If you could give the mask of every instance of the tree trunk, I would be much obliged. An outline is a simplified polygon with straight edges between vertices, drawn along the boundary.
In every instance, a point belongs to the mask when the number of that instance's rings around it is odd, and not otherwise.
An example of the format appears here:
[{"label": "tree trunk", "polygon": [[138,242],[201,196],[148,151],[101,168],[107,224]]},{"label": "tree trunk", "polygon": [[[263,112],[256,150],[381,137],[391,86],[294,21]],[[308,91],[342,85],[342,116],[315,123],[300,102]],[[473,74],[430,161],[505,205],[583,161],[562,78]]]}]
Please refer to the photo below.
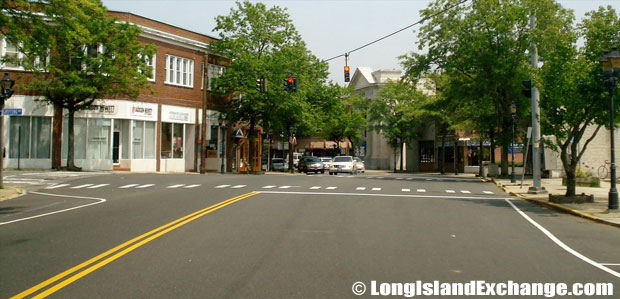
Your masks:
[{"label": "tree trunk", "polygon": [[403,158],[404,156],[404,142],[401,142],[400,145],[400,171],[403,172],[404,164]]},{"label": "tree trunk", "polygon": [[397,150],[395,146],[394,145],[393,143],[392,147],[393,145],[393,151],[394,161],[393,170],[394,168],[393,172],[396,173],[397,171],[397,162],[396,158]]},{"label": "tree trunk", "polygon": [[495,164],[496,163],[495,150],[495,134],[494,129],[490,129],[490,141],[491,145],[490,152],[491,163]]},{"label": "tree trunk", "polygon": [[54,109],[53,121],[52,142],[52,163],[51,168],[58,170],[62,167],[61,163],[62,159],[62,142],[63,110],[62,106],[54,104]]},{"label": "tree trunk", "polygon": [[440,157],[441,161],[440,166],[440,172],[442,175],[445,174],[445,131],[441,139],[441,153]]},{"label": "tree trunk", "polygon": [[[503,142],[502,146],[501,159],[501,172],[502,176],[507,176],[509,175],[508,168],[509,168],[508,163],[508,149],[511,145],[511,143],[509,142]],[[510,126],[506,124],[503,124],[502,127],[503,136],[510,136]]]}]

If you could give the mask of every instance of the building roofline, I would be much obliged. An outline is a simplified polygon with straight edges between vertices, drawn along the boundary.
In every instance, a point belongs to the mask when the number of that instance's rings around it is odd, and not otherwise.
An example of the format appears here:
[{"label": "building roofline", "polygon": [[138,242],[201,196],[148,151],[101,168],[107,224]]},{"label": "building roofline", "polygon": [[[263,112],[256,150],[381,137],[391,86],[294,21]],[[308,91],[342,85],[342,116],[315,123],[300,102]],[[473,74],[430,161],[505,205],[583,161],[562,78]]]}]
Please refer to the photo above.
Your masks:
[{"label": "building roofline", "polygon": [[172,24],[164,22],[137,14],[132,12],[115,10],[108,10],[108,12],[110,12],[120,14],[125,14],[145,19],[155,22],[178,29],[192,33],[204,36],[211,39],[218,40],[220,39],[207,34],[206,34],[195,31],[185,28]]}]

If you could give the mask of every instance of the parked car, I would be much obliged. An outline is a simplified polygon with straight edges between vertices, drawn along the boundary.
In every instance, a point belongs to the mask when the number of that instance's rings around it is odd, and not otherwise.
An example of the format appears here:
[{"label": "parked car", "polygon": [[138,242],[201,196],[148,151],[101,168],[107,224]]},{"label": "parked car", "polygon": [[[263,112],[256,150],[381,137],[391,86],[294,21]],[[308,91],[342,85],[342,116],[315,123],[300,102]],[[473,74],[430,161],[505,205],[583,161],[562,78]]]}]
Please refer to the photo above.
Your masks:
[{"label": "parked car", "polygon": [[343,173],[351,173],[353,174],[357,172],[356,164],[354,161],[352,156],[338,156],[333,159],[329,169],[329,173],[330,175],[334,174]]},{"label": "parked car", "polygon": [[323,165],[323,169],[329,171],[329,168],[332,161],[332,158],[330,157],[321,157],[320,159]]},{"label": "parked car", "polygon": [[323,165],[321,161],[318,157],[310,156],[304,156],[299,160],[298,164],[298,168],[299,172],[304,172],[307,174],[312,171],[315,173],[319,172],[324,173]]},{"label": "parked car", "polygon": [[282,158],[273,158],[271,161],[271,167],[273,171],[286,171],[289,169],[288,166],[288,161]]},{"label": "parked car", "polygon": [[354,157],[354,159],[356,166],[357,172],[365,173],[365,162],[358,157]]}]

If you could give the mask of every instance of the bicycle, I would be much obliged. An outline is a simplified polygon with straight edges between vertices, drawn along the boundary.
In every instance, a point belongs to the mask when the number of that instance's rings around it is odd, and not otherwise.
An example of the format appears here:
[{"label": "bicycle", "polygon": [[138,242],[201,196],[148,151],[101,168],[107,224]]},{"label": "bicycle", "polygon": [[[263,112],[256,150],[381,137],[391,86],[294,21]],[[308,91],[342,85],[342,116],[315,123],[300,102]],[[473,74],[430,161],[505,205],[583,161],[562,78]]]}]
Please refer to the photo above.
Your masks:
[{"label": "bicycle", "polygon": [[[606,179],[610,172],[611,167],[611,163],[607,160],[605,160],[605,163],[598,168],[598,177],[601,179]],[[613,166],[617,169],[619,167],[615,166]],[[608,166],[609,164],[609,168]]]}]

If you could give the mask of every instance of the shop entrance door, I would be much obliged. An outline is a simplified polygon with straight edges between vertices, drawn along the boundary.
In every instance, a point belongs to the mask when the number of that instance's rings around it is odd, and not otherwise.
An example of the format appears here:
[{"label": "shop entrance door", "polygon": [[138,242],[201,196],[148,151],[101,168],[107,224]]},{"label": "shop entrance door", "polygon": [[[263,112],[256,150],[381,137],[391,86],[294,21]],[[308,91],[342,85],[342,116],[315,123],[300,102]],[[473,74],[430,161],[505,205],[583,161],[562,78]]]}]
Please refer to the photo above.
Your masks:
[{"label": "shop entrance door", "polygon": [[119,160],[120,142],[120,132],[116,131],[113,134],[113,154],[112,152],[113,158],[113,164],[119,164]]}]

